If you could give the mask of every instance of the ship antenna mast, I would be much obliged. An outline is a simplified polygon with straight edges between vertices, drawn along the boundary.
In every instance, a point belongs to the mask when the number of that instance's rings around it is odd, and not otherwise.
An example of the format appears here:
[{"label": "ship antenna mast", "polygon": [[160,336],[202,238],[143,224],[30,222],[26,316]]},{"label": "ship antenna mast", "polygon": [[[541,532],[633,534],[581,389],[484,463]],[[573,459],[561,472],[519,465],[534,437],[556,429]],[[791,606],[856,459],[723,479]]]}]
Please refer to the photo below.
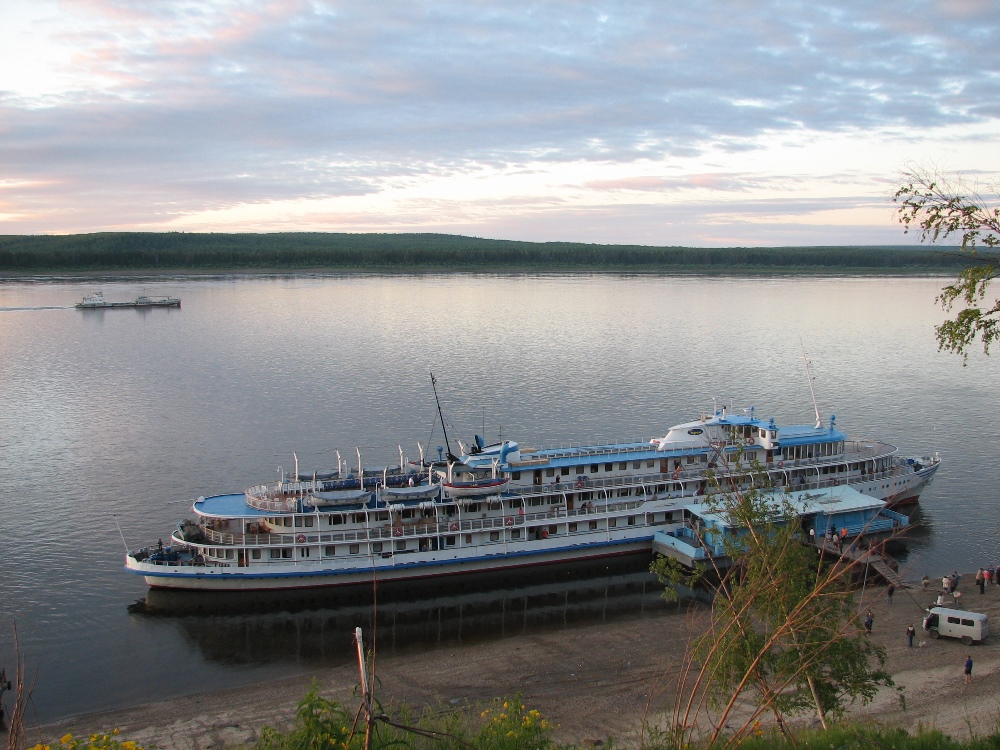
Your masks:
[{"label": "ship antenna mast", "polygon": [[449,460],[456,461],[459,459],[452,453],[449,441],[438,394],[436,390],[436,379],[431,372],[430,376],[440,420],[448,453],[447,453]]},{"label": "ship antenna mast", "polygon": [[811,369],[811,363],[807,356],[801,337],[800,338],[800,346],[802,350],[802,354],[806,371],[807,380],[814,407],[816,419],[816,428],[820,428],[822,424],[822,420],[816,397],[814,386],[814,376]]}]

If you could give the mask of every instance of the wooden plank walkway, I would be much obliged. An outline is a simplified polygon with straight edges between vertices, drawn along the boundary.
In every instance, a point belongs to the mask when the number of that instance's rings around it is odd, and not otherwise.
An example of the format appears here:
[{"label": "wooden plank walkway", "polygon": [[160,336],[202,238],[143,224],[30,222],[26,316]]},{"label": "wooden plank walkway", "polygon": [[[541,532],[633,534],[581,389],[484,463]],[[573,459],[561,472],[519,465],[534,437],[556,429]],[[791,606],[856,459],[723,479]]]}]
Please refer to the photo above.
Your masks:
[{"label": "wooden plank walkway", "polygon": [[886,555],[872,552],[868,550],[858,550],[852,545],[838,553],[835,546],[827,544],[821,540],[813,544],[821,551],[857,562],[859,565],[866,564],[878,573],[888,584],[892,584],[897,590],[910,587],[889,563]]}]

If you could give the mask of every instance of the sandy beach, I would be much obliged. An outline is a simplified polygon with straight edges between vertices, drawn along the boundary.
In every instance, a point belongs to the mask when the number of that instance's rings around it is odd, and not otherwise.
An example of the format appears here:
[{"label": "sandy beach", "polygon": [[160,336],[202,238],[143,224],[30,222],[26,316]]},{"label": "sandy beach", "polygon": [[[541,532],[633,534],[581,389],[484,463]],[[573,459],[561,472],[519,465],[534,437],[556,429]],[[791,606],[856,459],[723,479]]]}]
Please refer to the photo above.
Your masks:
[{"label": "sandy beach", "polygon": [[[385,705],[464,707],[520,692],[525,702],[559,725],[554,736],[561,742],[589,743],[610,737],[630,745],[636,739],[644,715],[655,721],[672,698],[671,688],[688,639],[698,627],[704,610],[682,617],[662,615],[585,626],[566,630],[377,660],[379,696]],[[938,595],[939,577],[927,592],[918,587],[897,591],[891,606],[880,591],[866,590],[875,618],[872,638],[888,650],[888,668],[907,695],[905,711],[892,690],[883,690],[871,706],[853,709],[853,714],[864,719],[914,729],[919,725],[936,727],[957,738],[996,731],[1000,717],[996,696],[1000,690],[1000,633],[972,648],[950,639],[931,640],[920,630],[922,610]],[[312,679],[317,680],[323,693],[354,709],[357,669],[341,666],[300,677],[216,693],[187,696],[145,706],[77,717],[29,730],[29,741],[51,741],[68,731],[79,735],[119,728],[125,738],[169,750],[202,750],[254,740],[263,726],[287,726]],[[973,584],[974,575],[962,575],[962,608],[988,613],[995,624],[1000,622],[1000,587],[988,587],[983,596]],[[973,683],[965,686],[962,669],[968,653],[975,661]],[[912,623],[918,630],[913,649],[907,647],[905,630]]]}]

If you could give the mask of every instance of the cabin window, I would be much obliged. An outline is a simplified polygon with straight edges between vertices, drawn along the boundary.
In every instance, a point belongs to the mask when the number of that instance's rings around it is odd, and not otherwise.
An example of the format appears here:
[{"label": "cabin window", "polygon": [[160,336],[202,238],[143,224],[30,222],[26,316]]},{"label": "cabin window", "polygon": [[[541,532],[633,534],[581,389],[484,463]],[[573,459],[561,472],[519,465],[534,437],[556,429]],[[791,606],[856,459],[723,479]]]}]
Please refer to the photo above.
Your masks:
[{"label": "cabin window", "polygon": [[544,499],[540,497],[533,497],[529,499],[529,504],[532,506],[538,506],[544,504]]},{"label": "cabin window", "polygon": [[616,523],[617,519],[613,518],[609,518],[608,521],[608,528],[612,528],[616,527]]},{"label": "cabin window", "polygon": [[577,523],[569,523],[568,526],[568,531],[572,533],[577,531]]},{"label": "cabin window", "polygon": [[767,436],[767,431],[764,429],[760,429],[759,432],[759,437],[762,438],[766,438]]},{"label": "cabin window", "polygon": [[511,479],[514,480],[520,480],[521,476],[521,472],[520,471],[516,471],[511,473]]},{"label": "cabin window", "polygon": [[546,472],[546,476],[549,477],[554,477],[555,475],[555,469],[553,468],[549,468],[545,470]]},{"label": "cabin window", "polygon": [[552,525],[548,527],[548,531],[549,535],[553,535],[557,534],[558,530],[558,528],[556,525]]},{"label": "cabin window", "polygon": [[234,550],[230,549],[226,549],[225,552],[225,558],[228,559],[233,559],[234,557]]},{"label": "cabin window", "polygon": [[261,559],[262,555],[261,550],[257,549],[251,551],[251,555],[252,559],[259,560]]},{"label": "cabin window", "polygon": [[281,557],[284,559],[291,559],[293,555],[293,550],[290,548],[282,548],[281,551]]},{"label": "cabin window", "polygon": [[589,530],[594,531],[592,530],[597,530],[598,526],[598,525],[597,521],[593,520],[589,522]]},{"label": "cabin window", "polygon": [[533,477],[533,484],[542,484],[542,474],[541,470],[535,470]]},{"label": "cabin window", "polygon": [[495,542],[500,540],[500,535],[498,531],[491,531],[490,534],[489,538],[491,542]]},{"label": "cabin window", "polygon": [[561,467],[560,472],[561,476],[567,476],[569,475],[570,471],[569,467]]},{"label": "cabin window", "polygon": [[307,547],[300,547],[299,550],[299,558],[308,558],[310,555],[310,549]]},{"label": "cabin window", "polygon": [[314,519],[311,517],[307,517],[304,519],[305,527],[310,528],[314,527]]},{"label": "cabin window", "polygon": [[961,625],[969,627],[974,627],[974,621],[972,620],[966,619],[962,619],[961,621]]},{"label": "cabin window", "polygon": [[655,462],[652,460],[648,460],[646,464],[646,468],[654,468]]},{"label": "cabin window", "polygon": [[357,544],[353,544],[349,546],[349,554],[355,555],[360,553],[360,546]]},{"label": "cabin window", "polygon": [[641,467],[641,461],[634,461],[633,464],[633,469],[640,469]]},{"label": "cabin window", "polygon": [[294,520],[294,527],[299,528],[303,526],[303,519],[300,517],[296,517]]},{"label": "cabin window", "polygon": [[510,508],[519,508],[523,506],[523,499],[518,497],[519,498],[512,498],[510,501]]},{"label": "cabin window", "polygon": [[599,472],[599,464],[591,464],[590,467],[590,472],[595,474]]},{"label": "cabin window", "polygon": [[470,545],[472,544],[472,535],[470,534],[466,534],[464,538],[464,543]]},{"label": "cabin window", "polygon": [[269,557],[272,559],[281,559],[281,549],[269,549]]},{"label": "cabin window", "polygon": [[947,622],[950,624],[960,624],[960,618],[951,616],[947,616]]},{"label": "cabin window", "polygon": [[627,470],[627,462],[620,462],[619,465],[619,470],[623,471]]},{"label": "cabin window", "polygon": [[413,518],[416,512],[412,509],[406,509],[401,512],[401,517],[407,519]]},{"label": "cabin window", "polygon": [[324,555],[330,557],[335,556],[336,552],[336,547],[333,545],[327,545],[324,549]]},{"label": "cabin window", "polygon": [[613,471],[613,463],[605,463],[605,472],[609,472]]},{"label": "cabin window", "polygon": [[387,512],[380,512],[375,514],[374,515],[374,520],[379,521],[390,521],[390,514]]},{"label": "cabin window", "polygon": [[328,524],[332,526],[333,525],[340,525],[344,523],[344,518],[340,515],[330,515],[328,518]]},{"label": "cabin window", "polygon": [[689,464],[694,464],[697,459],[697,457],[693,455],[690,455],[686,457],[686,463]]},{"label": "cabin window", "polygon": [[455,546],[456,542],[456,537],[454,536],[449,536],[445,537],[445,545],[448,546]]},{"label": "cabin window", "polygon": [[581,475],[585,473],[585,468],[583,465],[579,465],[575,467],[575,472],[577,475]]},{"label": "cabin window", "polygon": [[383,542],[376,542],[372,544],[372,553],[381,553],[383,550]]},{"label": "cabin window", "polygon": [[405,551],[407,547],[407,542],[404,540],[400,540],[395,542],[395,551]]},{"label": "cabin window", "polygon": [[519,529],[512,529],[511,532],[511,538],[514,539],[520,539],[521,535],[521,530]]},{"label": "cabin window", "polygon": [[629,516],[627,521],[629,526],[634,525],[635,525],[636,521],[636,517],[634,516]]},{"label": "cabin window", "polygon": [[481,503],[470,503],[467,508],[467,512],[474,513],[480,512],[481,508]]}]

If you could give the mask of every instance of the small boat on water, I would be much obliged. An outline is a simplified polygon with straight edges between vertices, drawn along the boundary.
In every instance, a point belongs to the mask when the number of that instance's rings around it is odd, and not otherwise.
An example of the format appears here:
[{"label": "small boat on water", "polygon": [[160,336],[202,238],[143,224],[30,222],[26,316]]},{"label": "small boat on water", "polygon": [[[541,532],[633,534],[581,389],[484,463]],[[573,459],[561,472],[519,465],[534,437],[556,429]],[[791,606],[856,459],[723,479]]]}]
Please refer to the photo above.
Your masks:
[{"label": "small boat on water", "polygon": [[152,297],[142,294],[132,301],[108,301],[100,290],[92,294],[84,296],[82,301],[74,306],[78,309],[138,308],[157,307],[180,307],[181,299],[170,296],[158,296]]}]

